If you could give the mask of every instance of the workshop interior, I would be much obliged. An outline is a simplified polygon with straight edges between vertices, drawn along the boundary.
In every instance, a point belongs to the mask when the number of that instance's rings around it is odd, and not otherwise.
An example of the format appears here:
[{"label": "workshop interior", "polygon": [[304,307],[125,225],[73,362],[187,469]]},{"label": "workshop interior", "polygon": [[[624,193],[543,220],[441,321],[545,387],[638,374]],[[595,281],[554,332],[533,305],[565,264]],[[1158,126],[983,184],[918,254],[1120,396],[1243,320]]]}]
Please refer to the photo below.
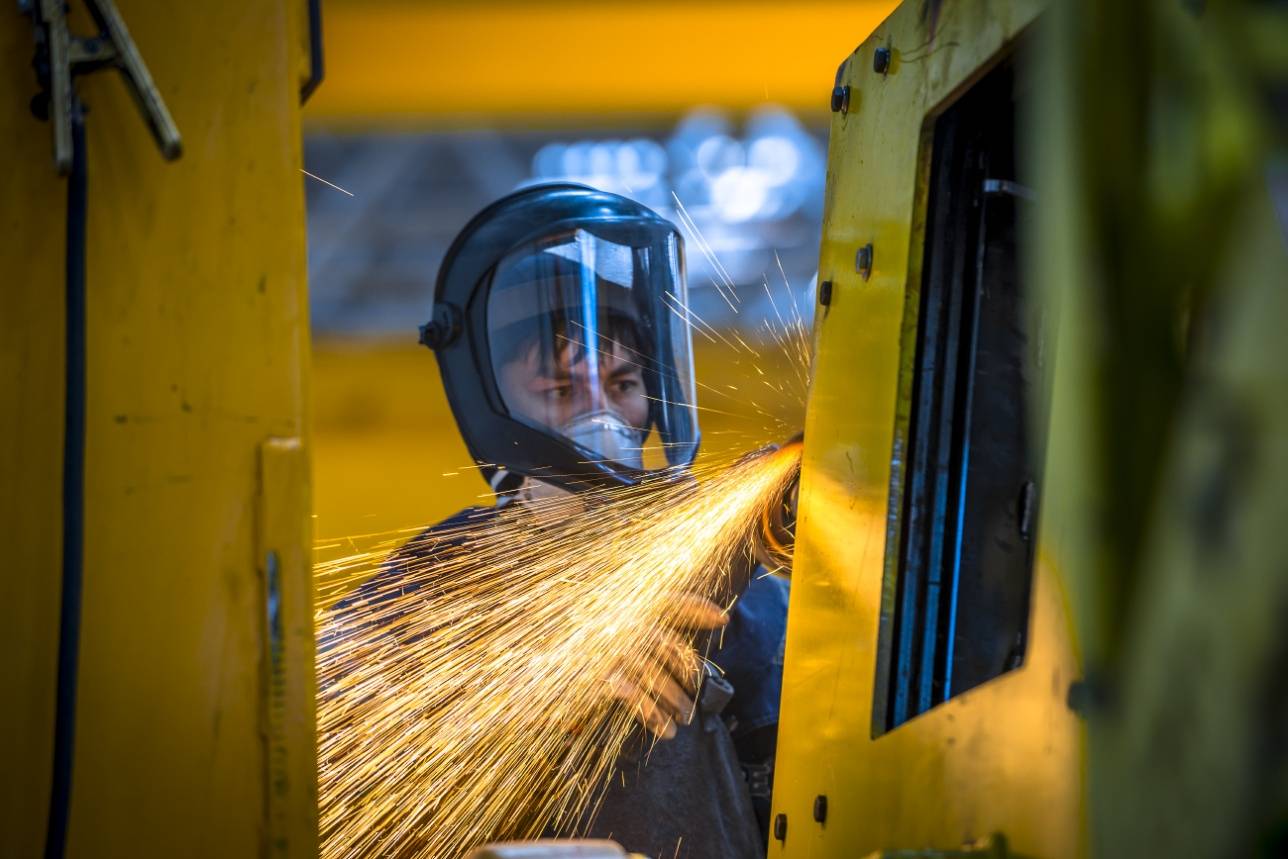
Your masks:
[{"label": "workshop interior", "polygon": [[[773,858],[1288,856],[1288,4],[1277,0],[501,0],[487,5],[450,0],[15,0],[0,10],[3,286],[0,290],[0,515],[9,548],[0,611],[5,765],[0,768],[0,857],[449,857],[484,859],[706,856],[697,830],[652,855],[591,825],[631,736],[678,744],[640,712],[593,697],[616,640],[642,648],[685,590],[703,590],[724,616],[665,636],[701,650],[764,577],[782,586],[785,633],[771,655],[776,726],[756,852]],[[562,379],[611,370],[619,397],[638,387],[644,418],[599,411],[526,413],[510,368],[554,360]],[[457,581],[372,586],[426,543],[426,533]],[[502,511],[474,532],[429,528],[480,507]],[[546,529],[514,524],[523,506],[574,517]],[[467,706],[440,727],[432,712],[454,682]],[[512,297],[539,284],[540,333]],[[586,712],[615,714],[602,734],[566,720]],[[525,806],[577,822],[555,836]],[[520,697],[548,669],[552,695]],[[725,672],[708,657],[703,684]]]}]

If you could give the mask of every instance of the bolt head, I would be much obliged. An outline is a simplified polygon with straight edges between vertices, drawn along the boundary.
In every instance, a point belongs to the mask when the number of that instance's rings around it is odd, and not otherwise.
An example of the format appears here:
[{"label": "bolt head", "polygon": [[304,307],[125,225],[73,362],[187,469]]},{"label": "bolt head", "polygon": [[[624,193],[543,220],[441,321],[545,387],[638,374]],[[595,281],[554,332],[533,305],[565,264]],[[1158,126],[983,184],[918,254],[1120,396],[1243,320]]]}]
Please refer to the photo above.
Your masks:
[{"label": "bolt head", "polygon": [[821,306],[829,306],[831,302],[833,290],[833,284],[831,280],[825,280],[818,283],[818,301]]},{"label": "bolt head", "polygon": [[887,47],[880,47],[875,50],[873,58],[873,68],[874,72],[884,75],[888,73],[891,63],[892,56],[891,49]]},{"label": "bolt head", "polygon": [[838,85],[832,90],[831,101],[831,112],[836,112],[847,113],[850,101],[850,87],[847,85]]},{"label": "bolt head", "polygon": [[815,797],[813,808],[813,819],[820,824],[825,822],[827,816],[828,806],[828,800],[826,795],[819,795]]},{"label": "bolt head", "polygon": [[785,814],[780,813],[775,816],[773,823],[773,837],[780,842],[785,842],[787,831],[787,818]]},{"label": "bolt head", "polygon": [[855,264],[856,271],[865,281],[869,279],[873,267],[874,253],[873,245],[868,243],[858,249],[856,253]]}]

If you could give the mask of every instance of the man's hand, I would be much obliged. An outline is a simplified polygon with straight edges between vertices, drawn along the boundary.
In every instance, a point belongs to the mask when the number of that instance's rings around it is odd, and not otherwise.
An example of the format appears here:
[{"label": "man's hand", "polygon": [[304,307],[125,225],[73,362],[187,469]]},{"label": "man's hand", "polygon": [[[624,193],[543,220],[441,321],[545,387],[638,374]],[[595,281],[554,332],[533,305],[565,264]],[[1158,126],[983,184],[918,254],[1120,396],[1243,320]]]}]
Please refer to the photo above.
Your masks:
[{"label": "man's hand", "polygon": [[710,600],[691,594],[681,594],[673,603],[673,615],[667,620],[670,628],[663,631],[651,653],[636,664],[625,666],[608,680],[612,695],[630,708],[638,721],[660,739],[670,739],[676,735],[676,723],[689,724],[694,716],[696,698],[702,675],[702,662],[683,633],[717,629],[728,623],[728,615]]}]

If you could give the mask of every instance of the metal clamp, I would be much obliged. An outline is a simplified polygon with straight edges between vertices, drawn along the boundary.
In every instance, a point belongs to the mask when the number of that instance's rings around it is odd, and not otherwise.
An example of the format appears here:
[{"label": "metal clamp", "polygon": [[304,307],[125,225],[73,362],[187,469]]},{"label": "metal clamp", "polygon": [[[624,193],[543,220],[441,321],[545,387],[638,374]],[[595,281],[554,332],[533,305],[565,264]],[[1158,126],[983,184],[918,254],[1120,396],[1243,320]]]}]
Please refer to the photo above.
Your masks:
[{"label": "metal clamp", "polygon": [[67,175],[71,169],[73,156],[72,119],[79,106],[73,88],[73,77],[111,66],[120,71],[162,154],[168,161],[178,158],[182,151],[181,137],[113,0],[84,0],[99,31],[98,36],[87,38],[71,36],[64,0],[18,0],[19,11],[31,17],[35,30],[37,75],[44,92],[33,101],[33,108],[51,120],[53,125],[55,166],[60,175]]}]

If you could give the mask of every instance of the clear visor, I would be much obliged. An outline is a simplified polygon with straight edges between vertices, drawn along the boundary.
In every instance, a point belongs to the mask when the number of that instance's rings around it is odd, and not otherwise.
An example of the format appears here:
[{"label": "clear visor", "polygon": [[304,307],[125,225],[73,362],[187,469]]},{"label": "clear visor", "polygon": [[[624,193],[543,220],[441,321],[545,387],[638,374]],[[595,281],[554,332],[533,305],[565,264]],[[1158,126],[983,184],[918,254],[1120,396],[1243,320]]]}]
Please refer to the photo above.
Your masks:
[{"label": "clear visor", "polygon": [[581,229],[519,247],[505,256],[494,270],[487,297],[488,346],[500,396],[512,417],[576,446],[587,460],[604,461],[628,468],[649,470],[691,463],[698,436],[690,331],[683,320],[687,299],[678,239],[672,230],[634,228],[615,241]]}]

